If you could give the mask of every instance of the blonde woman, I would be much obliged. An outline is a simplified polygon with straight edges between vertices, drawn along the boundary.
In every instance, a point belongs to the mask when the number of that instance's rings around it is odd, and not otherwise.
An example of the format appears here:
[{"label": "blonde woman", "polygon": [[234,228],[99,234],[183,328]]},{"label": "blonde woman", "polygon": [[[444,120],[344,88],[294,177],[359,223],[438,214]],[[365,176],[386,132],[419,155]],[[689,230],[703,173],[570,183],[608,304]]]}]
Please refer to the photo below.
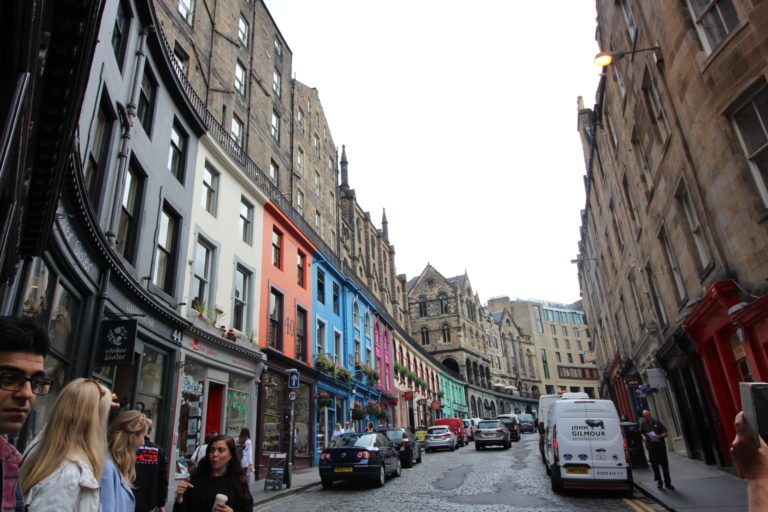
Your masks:
[{"label": "blonde woman", "polygon": [[135,512],[135,499],[132,490],[132,485],[136,477],[135,468],[135,460],[136,452],[143,442],[147,431],[146,417],[138,410],[129,410],[121,413],[110,422],[107,433],[109,453],[100,482],[101,490],[101,502],[103,511],[118,512]]},{"label": "blonde woman", "polygon": [[[21,471],[21,486],[28,509],[38,512],[58,512],[64,510],[75,510],[85,512],[99,512],[99,481],[107,458],[106,424],[111,405],[111,393],[107,388],[91,379],[78,378],[68,383],[61,391],[52,409],[47,426],[29,447]],[[84,411],[93,411],[89,415]]]}]

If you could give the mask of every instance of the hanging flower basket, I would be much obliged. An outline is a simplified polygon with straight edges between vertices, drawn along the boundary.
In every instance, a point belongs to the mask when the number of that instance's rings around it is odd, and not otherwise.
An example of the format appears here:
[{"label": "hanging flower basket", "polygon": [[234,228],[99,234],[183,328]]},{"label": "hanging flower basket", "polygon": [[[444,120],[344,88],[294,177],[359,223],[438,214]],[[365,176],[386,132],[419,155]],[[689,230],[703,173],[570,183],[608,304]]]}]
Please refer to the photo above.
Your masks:
[{"label": "hanging flower basket", "polygon": [[381,409],[378,403],[374,402],[369,402],[366,406],[366,411],[369,415],[376,416],[380,413]]},{"label": "hanging flower basket", "polygon": [[317,404],[319,408],[324,408],[328,407],[332,404],[333,400],[331,396],[329,394],[321,392],[317,396]]},{"label": "hanging flower basket", "polygon": [[359,407],[354,407],[351,412],[351,416],[353,420],[357,421],[365,419],[366,415],[365,411],[363,408]]},{"label": "hanging flower basket", "polygon": [[388,418],[388,413],[386,409],[381,409],[376,415],[377,419],[382,420],[384,420]]}]

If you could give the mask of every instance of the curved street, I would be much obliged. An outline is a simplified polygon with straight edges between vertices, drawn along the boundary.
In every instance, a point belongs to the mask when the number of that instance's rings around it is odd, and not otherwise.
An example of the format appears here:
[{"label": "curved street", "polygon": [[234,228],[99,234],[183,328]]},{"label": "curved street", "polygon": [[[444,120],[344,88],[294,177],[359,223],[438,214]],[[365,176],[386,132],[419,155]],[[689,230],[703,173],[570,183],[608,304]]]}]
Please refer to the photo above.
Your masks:
[{"label": "curved street", "polygon": [[666,509],[637,492],[632,495],[601,491],[575,492],[556,494],[550,489],[550,482],[539,456],[537,435],[528,434],[508,450],[489,448],[483,451],[476,451],[473,444],[455,451],[424,453],[423,462],[410,469],[403,469],[402,477],[389,479],[384,487],[378,489],[368,485],[337,482],[331,490],[325,490],[318,485],[306,491],[266,504],[254,510],[276,512],[298,512],[322,510],[337,512],[358,512],[372,506],[378,511],[482,512],[501,511],[530,512],[536,511],[569,512],[580,510],[660,512]]}]

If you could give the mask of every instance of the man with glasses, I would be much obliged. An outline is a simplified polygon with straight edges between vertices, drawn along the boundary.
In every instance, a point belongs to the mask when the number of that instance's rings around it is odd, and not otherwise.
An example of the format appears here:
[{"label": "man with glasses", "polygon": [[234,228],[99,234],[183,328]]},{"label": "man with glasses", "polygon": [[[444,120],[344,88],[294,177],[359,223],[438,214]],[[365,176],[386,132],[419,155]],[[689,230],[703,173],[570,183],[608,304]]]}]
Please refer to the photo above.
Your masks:
[{"label": "man with glasses", "polygon": [[19,464],[23,456],[7,441],[7,436],[16,434],[22,427],[35,403],[37,396],[44,396],[50,391],[53,381],[44,375],[44,359],[49,350],[50,342],[45,330],[30,320],[11,317],[0,317],[0,482],[2,482],[2,499],[0,506],[2,512],[18,510],[23,504],[18,488]]}]

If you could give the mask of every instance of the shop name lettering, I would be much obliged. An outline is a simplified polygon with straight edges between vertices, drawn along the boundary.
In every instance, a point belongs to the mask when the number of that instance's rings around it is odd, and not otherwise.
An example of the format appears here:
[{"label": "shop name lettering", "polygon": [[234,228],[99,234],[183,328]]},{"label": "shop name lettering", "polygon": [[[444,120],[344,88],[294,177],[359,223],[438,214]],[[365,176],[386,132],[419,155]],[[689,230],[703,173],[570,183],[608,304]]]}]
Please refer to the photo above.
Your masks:
[{"label": "shop name lettering", "polygon": [[606,437],[606,433],[604,429],[605,428],[598,430],[593,427],[583,425],[573,425],[572,428],[572,437],[594,437],[592,438],[601,437]]},{"label": "shop name lettering", "polygon": [[193,343],[192,348],[193,351],[198,352],[205,355],[209,355],[217,358],[218,354],[213,350],[208,348],[206,348],[198,344]]},{"label": "shop name lettering", "polygon": [[105,349],[104,354],[103,361],[114,361],[125,360],[127,355],[127,348],[123,347],[110,347]]}]

